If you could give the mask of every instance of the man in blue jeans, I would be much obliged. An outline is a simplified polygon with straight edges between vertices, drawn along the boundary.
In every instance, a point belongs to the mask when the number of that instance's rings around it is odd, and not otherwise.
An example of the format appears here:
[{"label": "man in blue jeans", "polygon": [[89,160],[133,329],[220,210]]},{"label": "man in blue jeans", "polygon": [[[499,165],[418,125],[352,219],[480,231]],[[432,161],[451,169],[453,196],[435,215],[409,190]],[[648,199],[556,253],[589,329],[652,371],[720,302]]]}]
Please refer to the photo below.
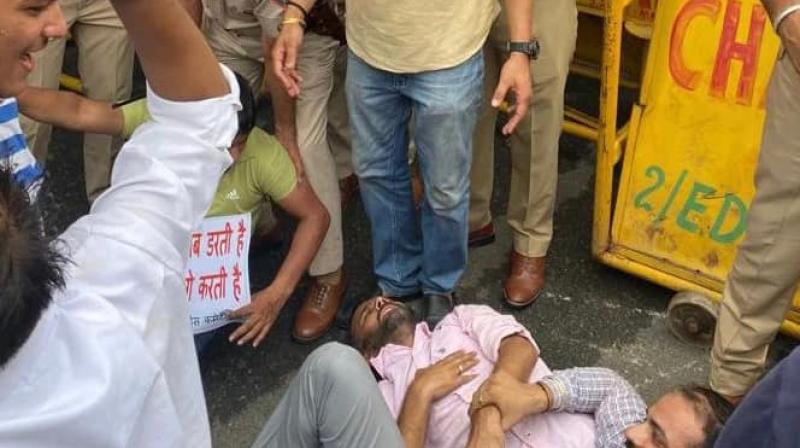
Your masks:
[{"label": "man in blue jeans", "polygon": [[[423,315],[433,325],[453,307],[452,293],[466,266],[472,135],[482,97],[483,61],[481,48],[500,9],[495,0],[456,2],[449,0],[347,0],[347,38],[350,49],[346,88],[353,138],[353,165],[360,182],[362,198],[371,223],[374,269],[382,295],[406,301],[425,296]],[[508,11],[510,56],[503,66],[491,104],[497,108],[510,88],[515,94],[513,115],[503,130],[508,135],[525,114],[531,97],[529,59],[535,52],[531,31],[532,0],[504,0]],[[274,70],[291,96],[299,93],[301,78],[297,75],[296,56],[302,41],[306,13],[316,0],[296,0],[288,3],[282,21],[282,30],[273,48]],[[416,145],[425,191],[421,214],[417,215],[412,199],[409,167],[407,163],[408,127],[413,115]]]}]

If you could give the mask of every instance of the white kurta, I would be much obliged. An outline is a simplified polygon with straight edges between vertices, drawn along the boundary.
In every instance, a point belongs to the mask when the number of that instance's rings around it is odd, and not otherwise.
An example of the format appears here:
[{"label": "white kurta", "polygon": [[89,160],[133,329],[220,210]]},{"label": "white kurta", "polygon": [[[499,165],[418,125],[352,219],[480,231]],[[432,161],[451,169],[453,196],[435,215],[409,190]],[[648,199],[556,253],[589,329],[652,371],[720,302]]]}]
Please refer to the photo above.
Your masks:
[{"label": "white kurta", "polygon": [[122,149],[114,166],[111,188],[96,201],[90,213],[76,222],[62,236],[59,248],[72,262],[66,267],[66,287],[54,294],[54,299],[24,346],[0,374],[0,446],[17,448],[76,447],[209,447],[211,443],[205,400],[191,333],[182,275],[188,254],[190,234],[205,214],[221,175],[231,162],[227,149],[237,130],[238,86],[230,70],[224,71],[232,92],[224,97],[196,102],[171,103],[148,91],[151,122],[141,126]]}]

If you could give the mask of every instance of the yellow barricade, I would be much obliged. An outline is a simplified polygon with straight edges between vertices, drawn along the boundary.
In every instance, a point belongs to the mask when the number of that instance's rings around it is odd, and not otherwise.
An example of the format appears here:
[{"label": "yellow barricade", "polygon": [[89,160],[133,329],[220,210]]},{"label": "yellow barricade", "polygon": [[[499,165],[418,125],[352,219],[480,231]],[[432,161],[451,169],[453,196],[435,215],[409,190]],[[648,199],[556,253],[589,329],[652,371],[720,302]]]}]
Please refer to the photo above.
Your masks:
[{"label": "yellow barricade", "polygon": [[[657,0],[633,0],[630,5],[625,11],[624,16],[624,20],[644,26],[651,26],[654,20],[657,3]],[[603,17],[605,0],[577,0],[577,4],[579,11]]]},{"label": "yellow barricade", "polygon": [[[671,330],[685,340],[708,343],[713,335],[714,313],[727,274],[746,230],[746,214],[754,192],[754,175],[765,114],[765,92],[780,45],[759,0],[659,0],[638,104],[634,106],[616,194],[613,190],[614,168],[622,150],[609,119],[616,119],[616,110],[605,97],[601,121],[607,124],[598,139],[598,154],[593,251],[603,262],[676,290],[700,294],[678,294],[670,305],[669,316]],[[800,338],[800,294],[782,327],[783,332]],[[606,13],[621,17],[624,1],[615,7],[606,5]],[[606,75],[603,82],[613,81],[613,76]]]}]

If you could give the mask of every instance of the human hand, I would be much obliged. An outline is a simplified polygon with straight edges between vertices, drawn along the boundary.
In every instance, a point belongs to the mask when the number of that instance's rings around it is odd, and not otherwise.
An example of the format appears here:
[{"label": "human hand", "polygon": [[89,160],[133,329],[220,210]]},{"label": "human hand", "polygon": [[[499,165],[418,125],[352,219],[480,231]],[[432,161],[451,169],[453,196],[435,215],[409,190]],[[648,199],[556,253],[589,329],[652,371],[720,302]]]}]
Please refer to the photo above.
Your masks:
[{"label": "human hand", "polygon": [[271,328],[286,300],[269,287],[253,295],[251,303],[237,310],[229,312],[227,317],[230,319],[246,319],[229,337],[229,341],[241,345],[251,342],[253,347],[257,347],[263,340]]},{"label": "human hand", "polygon": [[477,377],[477,374],[467,374],[478,362],[475,352],[466,353],[462,351],[456,351],[431,366],[418,370],[409,388],[425,399],[435,401],[447,395],[462,385],[467,383]]},{"label": "human hand", "polygon": [[470,431],[467,448],[493,448],[504,447],[505,439],[505,433],[501,423],[501,412],[495,406],[486,406],[472,414]]},{"label": "human hand", "polygon": [[478,389],[473,396],[469,412],[474,413],[487,406],[494,406],[499,410],[502,417],[502,430],[507,430],[526,416],[543,412],[547,410],[548,398],[543,388],[537,385],[532,385],[521,382],[503,371],[497,371],[490,376]]},{"label": "human hand", "polygon": [[779,28],[777,31],[780,37],[787,56],[789,57],[797,72],[800,73],[800,11],[793,13],[785,18],[781,23]]},{"label": "human hand", "polygon": [[302,27],[297,24],[291,24],[283,27],[273,45],[271,52],[271,58],[275,75],[280,80],[290,97],[295,98],[299,96],[302,80],[297,69],[297,55],[302,44],[304,31]]},{"label": "human hand", "polygon": [[531,101],[532,95],[530,72],[530,61],[527,55],[516,52],[512,52],[502,68],[497,86],[493,95],[491,103],[492,107],[499,107],[510,90],[515,94],[515,103],[509,107],[509,113],[513,112],[513,114],[503,128],[502,131],[504,135],[508,135],[512,133],[518,124],[524,117],[527,112]]}]

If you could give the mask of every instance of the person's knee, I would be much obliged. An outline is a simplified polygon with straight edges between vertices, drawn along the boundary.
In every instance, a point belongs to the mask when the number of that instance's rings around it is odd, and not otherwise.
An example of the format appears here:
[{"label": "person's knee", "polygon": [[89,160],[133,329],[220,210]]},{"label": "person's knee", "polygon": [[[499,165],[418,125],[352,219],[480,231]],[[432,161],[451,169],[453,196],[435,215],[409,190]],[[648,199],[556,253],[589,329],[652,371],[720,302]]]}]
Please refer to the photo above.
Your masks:
[{"label": "person's knee", "polygon": [[315,372],[322,374],[329,380],[336,381],[344,379],[354,379],[359,377],[369,370],[365,360],[358,351],[351,347],[337,342],[331,342],[323,345],[312,352],[308,360],[314,367]]},{"label": "person's knee", "polygon": [[460,211],[462,207],[468,206],[468,199],[469,185],[467,176],[460,176],[453,173],[447,175],[443,178],[434,179],[431,183],[425,185],[425,193],[427,201],[434,214],[442,216],[449,216]]},{"label": "person's knee", "polygon": [[428,201],[433,212],[438,215],[446,215],[455,210],[462,201],[461,195],[451,189],[443,188],[432,188],[428,190]]}]

